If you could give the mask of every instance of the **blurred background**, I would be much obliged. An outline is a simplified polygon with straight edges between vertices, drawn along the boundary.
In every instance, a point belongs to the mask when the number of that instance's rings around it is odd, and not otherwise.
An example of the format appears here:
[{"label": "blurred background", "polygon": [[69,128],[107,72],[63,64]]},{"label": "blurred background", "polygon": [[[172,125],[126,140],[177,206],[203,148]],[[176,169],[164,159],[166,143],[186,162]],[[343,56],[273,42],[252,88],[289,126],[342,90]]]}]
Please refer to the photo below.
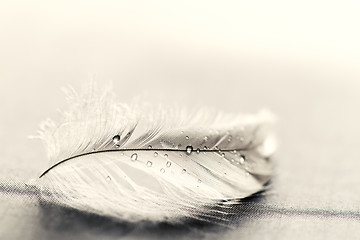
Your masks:
[{"label": "blurred background", "polygon": [[[278,115],[279,150],[275,158],[276,172],[274,179],[274,193],[267,198],[265,206],[287,206],[285,212],[295,209],[302,209],[306,212],[333,213],[334,218],[314,217],[287,218],[281,213],[274,213],[268,218],[252,219],[246,227],[227,234],[228,238],[271,236],[288,236],[297,231],[306,230],[308,236],[337,237],[355,234],[360,225],[350,219],[359,219],[360,193],[359,188],[360,154],[358,150],[360,129],[360,94],[360,30],[360,3],[356,1],[279,1],[161,1],[106,1],[92,0],[80,1],[0,0],[0,143],[2,156],[0,160],[0,182],[24,182],[37,176],[48,164],[40,142],[27,139],[28,135],[35,134],[40,121],[48,117],[58,118],[56,109],[66,107],[61,87],[70,85],[78,89],[91,78],[105,85],[111,82],[122,101],[129,102],[134,96],[145,95],[149,101],[190,106],[208,106],[231,112],[255,112],[262,108],[268,108]],[[27,226],[32,217],[27,208],[8,212],[2,226],[9,226],[23,218],[23,228],[36,233],[29,238],[43,236],[43,226]],[[19,207],[8,199],[0,204],[3,211]],[[8,239],[17,235],[3,229]],[[263,227],[259,234],[246,232]],[[60,231],[52,234],[63,237]],[[340,221],[336,215],[346,216]]]}]

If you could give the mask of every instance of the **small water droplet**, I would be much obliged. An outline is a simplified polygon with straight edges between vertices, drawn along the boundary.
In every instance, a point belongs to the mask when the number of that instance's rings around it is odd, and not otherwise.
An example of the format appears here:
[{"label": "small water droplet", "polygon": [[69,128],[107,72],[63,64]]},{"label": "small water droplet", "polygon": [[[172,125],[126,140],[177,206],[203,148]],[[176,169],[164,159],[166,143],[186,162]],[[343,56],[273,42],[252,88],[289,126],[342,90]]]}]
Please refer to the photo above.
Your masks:
[{"label": "small water droplet", "polygon": [[164,154],[164,157],[167,158],[168,158],[168,154]]},{"label": "small water droplet", "polygon": [[219,150],[219,147],[217,146],[215,146],[215,150]]},{"label": "small water droplet", "polygon": [[199,178],[198,181],[198,183],[201,183],[202,182]]},{"label": "small water droplet", "polygon": [[119,142],[120,140],[120,136],[119,135],[115,135],[113,138],[113,141],[115,144]]},{"label": "small water droplet", "polygon": [[239,160],[240,164],[243,164],[245,161],[245,156],[244,155],[240,155],[240,159]]},{"label": "small water droplet", "polygon": [[165,173],[165,169],[161,168],[160,171],[161,173]]},{"label": "small water droplet", "polygon": [[124,152],[121,152],[120,155],[123,156],[124,154]]},{"label": "small water droplet", "polygon": [[189,136],[188,136],[185,137],[187,141],[189,138]]},{"label": "small water droplet", "polygon": [[150,145],[149,144],[148,149],[152,149],[152,146]]},{"label": "small water droplet", "polygon": [[192,146],[188,146],[187,145],[186,150],[187,155],[190,155],[193,150],[193,147]]},{"label": "small water droplet", "polygon": [[181,131],[181,134],[184,134],[184,131]]},{"label": "small water droplet", "polygon": [[154,156],[157,157],[158,155],[158,153],[156,152],[154,152]]},{"label": "small water droplet", "polygon": [[233,141],[232,140],[232,138],[230,137],[226,140],[229,142]]},{"label": "small water droplet", "polygon": [[221,155],[224,159],[225,157],[225,153],[221,153]]},{"label": "small water droplet", "polygon": [[204,146],[203,149],[206,150],[209,148],[206,146]]},{"label": "small water droplet", "polygon": [[169,160],[166,164],[167,167],[170,167],[171,166],[171,162]]},{"label": "small water droplet", "polygon": [[244,141],[244,137],[240,137],[240,141],[243,142]]},{"label": "small water droplet", "polygon": [[135,153],[131,155],[131,160],[133,161],[137,160],[138,155],[136,154],[138,153]]},{"label": "small water droplet", "polygon": [[237,152],[237,150],[233,150],[233,153],[236,154]]},{"label": "small water droplet", "polygon": [[232,159],[231,158],[231,162],[234,162],[236,160]]},{"label": "small water droplet", "polygon": [[148,161],[147,164],[148,167],[151,167],[152,166],[152,162],[150,161]]},{"label": "small water droplet", "polygon": [[246,172],[246,176],[250,176],[250,173],[248,172]]},{"label": "small water droplet", "polygon": [[186,173],[186,169],[183,169],[181,173],[184,174]]},{"label": "small water droplet", "polygon": [[196,152],[199,154],[200,152],[200,148],[197,148]]},{"label": "small water droplet", "polygon": [[208,137],[206,135],[204,138],[205,143],[207,140],[208,142]]},{"label": "small water droplet", "polygon": [[115,145],[115,148],[119,148],[121,146],[119,145]]},{"label": "small water droplet", "polygon": [[106,180],[109,181],[111,181],[111,177],[109,176],[107,176]]}]

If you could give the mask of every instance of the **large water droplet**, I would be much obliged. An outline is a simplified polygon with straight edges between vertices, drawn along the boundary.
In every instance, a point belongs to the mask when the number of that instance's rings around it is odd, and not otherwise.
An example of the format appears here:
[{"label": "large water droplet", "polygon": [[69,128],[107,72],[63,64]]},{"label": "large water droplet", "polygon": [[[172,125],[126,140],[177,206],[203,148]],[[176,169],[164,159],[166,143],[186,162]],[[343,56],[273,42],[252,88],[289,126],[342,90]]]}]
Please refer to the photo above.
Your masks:
[{"label": "large water droplet", "polygon": [[137,160],[138,155],[136,154],[138,153],[135,153],[131,155],[131,160],[133,161]]},{"label": "large water droplet", "polygon": [[151,167],[152,166],[152,162],[150,161],[148,161],[147,164],[148,167]]},{"label": "large water droplet", "polygon": [[113,138],[113,141],[115,144],[119,142],[120,140],[120,136],[119,135],[115,135]]},{"label": "large water droplet", "polygon": [[165,169],[161,168],[160,171],[161,173],[165,173]]},{"label": "large water droplet", "polygon": [[111,181],[111,177],[109,176],[107,176],[106,180],[109,181]]},{"label": "large water droplet", "polygon": [[190,155],[193,150],[193,147],[192,146],[188,146],[187,145],[186,150],[187,155]]},{"label": "large water droplet", "polygon": [[186,169],[183,169],[181,173],[184,174],[186,173]]},{"label": "large water droplet", "polygon": [[157,157],[158,155],[158,153],[156,152],[154,152],[154,156]]},{"label": "large water droplet", "polygon": [[167,167],[170,167],[171,166],[171,162],[169,160],[166,164]]}]

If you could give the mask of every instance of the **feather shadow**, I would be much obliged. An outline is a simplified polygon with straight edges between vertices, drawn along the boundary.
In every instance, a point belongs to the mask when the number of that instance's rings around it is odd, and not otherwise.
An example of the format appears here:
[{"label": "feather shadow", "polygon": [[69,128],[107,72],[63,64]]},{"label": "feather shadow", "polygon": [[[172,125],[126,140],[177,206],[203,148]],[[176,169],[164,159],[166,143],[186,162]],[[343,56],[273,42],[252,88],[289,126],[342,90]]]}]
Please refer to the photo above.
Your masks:
[{"label": "feather shadow", "polygon": [[[132,236],[158,239],[171,237],[180,238],[201,238],[208,234],[221,234],[236,227],[240,227],[243,223],[251,218],[256,212],[256,204],[264,202],[266,198],[266,190],[245,198],[239,199],[237,203],[231,204],[223,214],[214,214],[206,219],[202,220],[191,218],[185,218],[177,223],[142,221],[134,223],[110,217],[82,211],[48,202],[39,200],[40,212],[40,222],[43,227],[54,233],[69,233],[73,237],[80,236],[86,233],[99,236],[116,237]],[[216,205],[213,209],[211,210],[216,210]],[[223,222],[218,220],[223,218]]]}]

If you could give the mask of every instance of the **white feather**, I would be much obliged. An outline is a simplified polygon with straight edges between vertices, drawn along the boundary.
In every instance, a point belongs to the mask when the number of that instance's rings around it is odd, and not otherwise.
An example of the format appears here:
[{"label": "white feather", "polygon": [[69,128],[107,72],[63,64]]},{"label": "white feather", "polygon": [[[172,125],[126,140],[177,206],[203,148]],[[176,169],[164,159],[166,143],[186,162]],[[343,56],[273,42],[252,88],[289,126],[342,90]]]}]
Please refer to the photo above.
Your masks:
[{"label": "white feather", "polygon": [[180,108],[153,107],[147,104],[134,104],[130,105],[119,103],[111,89],[100,90],[93,84],[80,94],[70,88],[66,90],[70,106],[68,111],[62,112],[63,120],[59,123],[49,120],[42,123],[39,137],[45,143],[51,167],[42,174],[37,183],[41,190],[41,198],[64,206],[128,221],[150,220],[155,221],[178,221],[183,218],[191,217],[200,219],[212,214],[211,209],[221,201],[244,198],[263,189],[263,185],[271,178],[271,164],[269,157],[274,153],[275,147],[272,131],[274,116],[265,110],[255,115],[227,114],[207,109],[190,112]]}]

